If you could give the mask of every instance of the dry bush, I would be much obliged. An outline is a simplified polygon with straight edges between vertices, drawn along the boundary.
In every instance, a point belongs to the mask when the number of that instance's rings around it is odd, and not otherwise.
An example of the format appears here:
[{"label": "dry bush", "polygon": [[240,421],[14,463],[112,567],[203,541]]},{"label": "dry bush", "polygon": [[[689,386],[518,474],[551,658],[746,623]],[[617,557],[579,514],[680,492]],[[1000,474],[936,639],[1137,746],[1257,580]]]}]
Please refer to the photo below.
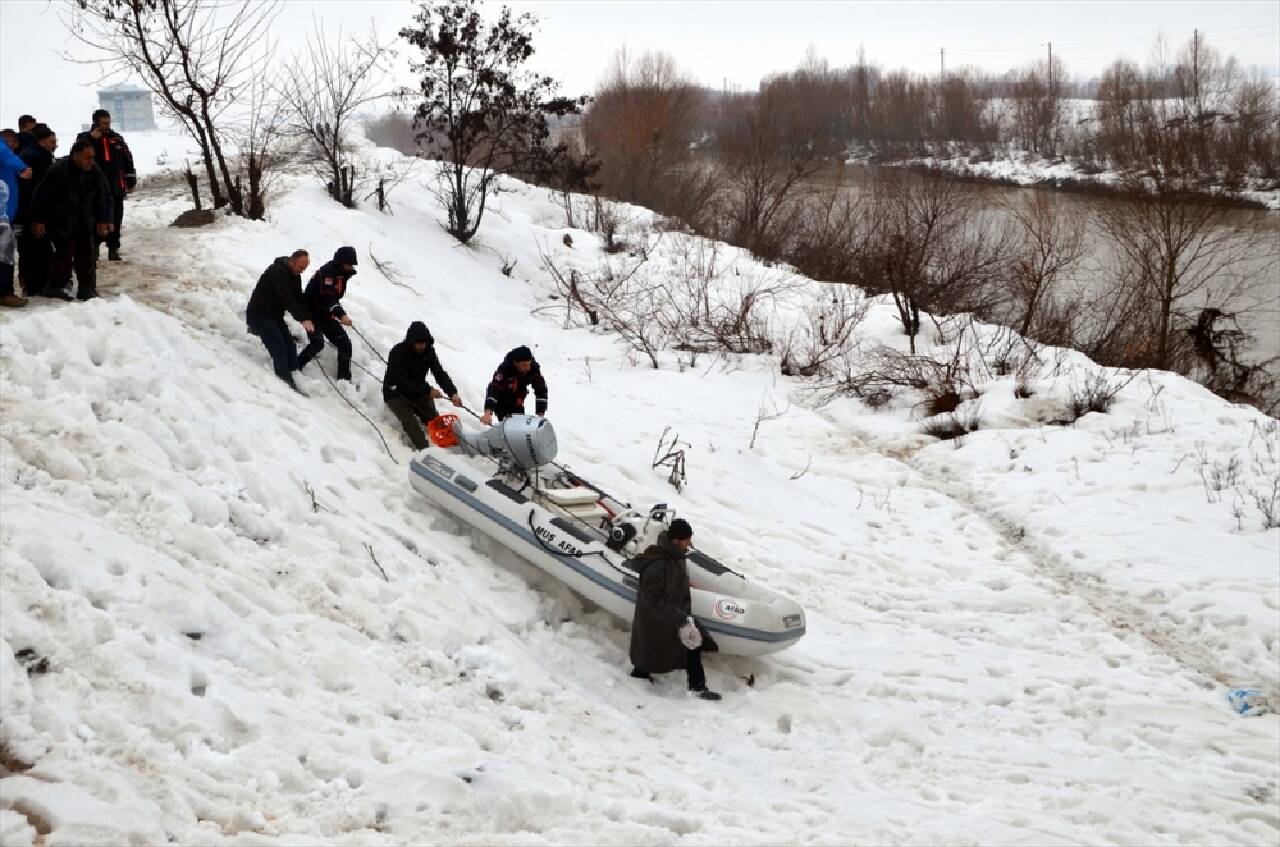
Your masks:
[{"label": "dry bush", "polygon": [[857,274],[859,284],[871,291],[891,294],[913,354],[923,312],[936,316],[965,311],[981,315],[995,313],[1005,296],[1002,278],[1013,235],[1008,224],[984,213],[988,194],[978,187],[935,173],[920,174],[896,170],[882,170],[874,177],[868,219],[873,227],[859,258]]},{"label": "dry bush", "polygon": [[853,349],[855,331],[867,314],[871,303],[858,290],[850,288],[827,288],[805,308],[804,317],[789,333],[783,344],[780,362],[781,373],[786,376],[829,377],[834,367],[847,359]]},{"label": "dry bush", "polygon": [[1272,239],[1260,239],[1251,221],[1242,220],[1242,213],[1205,198],[1183,179],[1166,173],[1149,177],[1128,176],[1129,194],[1096,207],[1096,226],[1115,254],[1113,296],[1123,308],[1123,324],[1110,320],[1118,336],[1096,350],[1102,363],[1133,367],[1150,367],[1187,373],[1195,360],[1190,330],[1205,308],[1214,308],[1224,313],[1240,313],[1237,305],[1256,298],[1249,296],[1275,272],[1280,249]]},{"label": "dry bush", "polygon": [[780,257],[790,243],[797,220],[796,197],[804,182],[816,174],[839,149],[836,140],[821,131],[825,115],[815,104],[793,99],[792,85],[767,81],[756,98],[734,100],[723,117],[717,139],[717,149],[723,169],[725,187],[721,204],[728,240],[767,260]]},{"label": "dry bush", "polygon": [[1087,222],[1084,216],[1061,209],[1057,201],[1043,189],[1022,194],[1008,205],[1008,210],[1017,227],[1017,234],[1008,276],[1014,309],[1008,317],[1021,335],[1038,337],[1059,335],[1062,313],[1055,311],[1054,304],[1059,301],[1059,288],[1085,255],[1084,238]]},{"label": "dry bush", "polygon": [[973,352],[972,344],[962,337],[951,345],[946,358],[938,359],[930,356],[905,353],[881,344],[847,360],[845,372],[831,388],[837,394],[852,395],[864,400],[891,396],[904,389],[914,390],[920,397],[915,406],[922,407],[931,416],[955,410],[964,400],[978,395],[972,381],[971,356]]},{"label": "dry bush", "polygon": [[1136,372],[1125,375],[1110,375],[1100,370],[1087,370],[1081,378],[1073,380],[1068,390],[1067,405],[1069,417],[1064,423],[1072,423],[1090,412],[1105,413],[1110,409],[1120,391],[1136,378]]},{"label": "dry bush", "polygon": [[725,265],[722,261],[720,244],[706,239],[687,237],[679,240],[679,255],[673,259],[675,266],[661,292],[665,299],[653,304],[652,319],[665,325],[668,335],[676,340],[679,349],[701,352],[716,350],[737,353],[766,353],[773,349],[767,316],[781,297],[798,285],[789,274]]},{"label": "dry bush", "polygon": [[950,410],[946,413],[930,418],[921,425],[921,432],[941,440],[952,440],[957,449],[963,446],[966,436],[970,433],[978,431],[981,427],[981,408],[977,403],[962,411]]}]

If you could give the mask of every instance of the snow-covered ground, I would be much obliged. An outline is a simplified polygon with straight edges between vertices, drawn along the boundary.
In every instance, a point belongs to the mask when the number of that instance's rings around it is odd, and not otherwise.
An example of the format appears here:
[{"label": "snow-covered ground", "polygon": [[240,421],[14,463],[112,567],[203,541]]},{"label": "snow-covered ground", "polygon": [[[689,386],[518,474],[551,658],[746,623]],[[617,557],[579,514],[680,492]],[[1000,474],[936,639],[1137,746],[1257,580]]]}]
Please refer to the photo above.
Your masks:
[{"label": "snow-covered ground", "polygon": [[[1232,685],[1280,691],[1280,529],[1263,530],[1251,496],[1280,480],[1277,422],[1166,374],[1131,381],[1108,413],[1047,427],[1089,364],[1069,353],[1029,380],[1035,395],[1019,400],[1012,375],[982,382],[982,429],[958,443],[921,435],[915,396],[874,410],[851,398],[817,404],[809,382],[779,376],[775,356],[705,356],[692,368],[668,350],[651,370],[604,333],[566,328],[537,251],[588,271],[606,259],[597,236],[576,229],[566,247],[562,215],[546,191],[505,180],[474,245],[461,248],[440,229],[441,209],[420,185],[399,187],[393,215],[341,209],[305,178],[287,178],[268,223],[226,219],[199,231],[164,226],[186,208],[185,185],[155,178],[128,203],[124,264],[103,266],[100,301],[36,306],[0,315],[0,839],[5,845],[125,843],[236,844],[766,844],[1267,844],[1280,837],[1280,717],[1238,718],[1224,698]],[[720,705],[686,699],[679,673],[650,686],[627,676],[627,625],[583,603],[427,504],[406,484],[409,449],[368,373],[341,391],[387,436],[394,454],[314,369],[303,376],[304,400],[274,379],[259,341],[244,332],[243,308],[256,277],[273,257],[305,245],[319,260],[344,243],[356,246],[363,261],[345,302],[357,328],[384,354],[414,318],[426,320],[466,402],[478,405],[491,368],[512,345],[530,343],[548,375],[562,461],[637,505],[666,500],[694,523],[698,545],[806,606],[810,631],[794,649],[759,660],[709,657],[710,684],[727,695]],[[649,463],[667,425],[688,443],[689,486],[678,494]],[[857,331],[860,342],[903,346],[888,304],[874,303]],[[665,235],[649,262],[678,276],[683,236]],[[789,409],[749,443],[762,401]],[[725,247],[734,277],[771,272]],[[822,293],[804,282],[779,321]],[[356,361],[379,376],[382,366],[357,338]]]}]

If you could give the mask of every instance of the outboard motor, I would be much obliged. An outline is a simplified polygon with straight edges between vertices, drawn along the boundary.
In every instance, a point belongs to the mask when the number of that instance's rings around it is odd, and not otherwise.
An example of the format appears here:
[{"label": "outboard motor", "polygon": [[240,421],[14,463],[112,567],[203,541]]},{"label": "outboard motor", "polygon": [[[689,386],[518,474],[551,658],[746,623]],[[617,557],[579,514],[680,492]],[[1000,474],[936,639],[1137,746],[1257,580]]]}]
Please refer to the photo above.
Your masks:
[{"label": "outboard motor", "polygon": [[631,521],[621,520],[611,527],[607,543],[608,548],[620,553],[637,535],[636,526]]},{"label": "outboard motor", "polygon": [[556,435],[550,422],[544,418],[533,415],[514,415],[479,433],[464,433],[459,424],[454,423],[454,430],[464,451],[470,454],[480,454],[503,458],[524,470],[529,471],[551,462],[557,454],[558,449]]}]

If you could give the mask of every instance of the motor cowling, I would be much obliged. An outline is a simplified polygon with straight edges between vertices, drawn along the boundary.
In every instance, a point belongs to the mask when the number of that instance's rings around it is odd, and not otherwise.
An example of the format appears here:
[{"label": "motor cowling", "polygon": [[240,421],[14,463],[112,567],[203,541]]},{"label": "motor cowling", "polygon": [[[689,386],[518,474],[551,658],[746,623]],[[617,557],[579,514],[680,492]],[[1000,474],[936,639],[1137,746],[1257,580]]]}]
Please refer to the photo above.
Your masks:
[{"label": "motor cowling", "polygon": [[481,433],[465,433],[455,424],[455,431],[464,450],[470,452],[504,457],[524,470],[532,470],[553,461],[558,451],[557,438],[553,427],[549,421],[536,415],[518,415],[509,417]]}]

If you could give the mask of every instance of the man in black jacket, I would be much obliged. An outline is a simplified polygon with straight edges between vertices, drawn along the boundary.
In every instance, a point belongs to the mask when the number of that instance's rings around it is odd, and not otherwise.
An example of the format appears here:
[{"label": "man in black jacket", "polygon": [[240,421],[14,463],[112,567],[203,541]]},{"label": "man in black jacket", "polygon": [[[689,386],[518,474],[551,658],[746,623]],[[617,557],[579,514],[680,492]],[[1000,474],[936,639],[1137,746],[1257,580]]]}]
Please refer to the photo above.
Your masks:
[{"label": "man in black jacket", "polygon": [[246,311],[246,321],[249,333],[259,336],[270,355],[276,375],[296,392],[302,394],[293,379],[292,373],[298,366],[296,345],[284,319],[287,310],[309,335],[316,330],[302,296],[301,275],[309,265],[308,251],[299,249],[288,257],[278,257],[261,275],[251,295]]},{"label": "man in black jacket", "polygon": [[[405,340],[395,345],[389,352],[383,386],[384,401],[400,422],[415,450],[422,450],[430,446],[422,426],[438,416],[433,400],[447,395],[454,406],[463,406],[462,401],[453,382],[441,365],[434,349],[434,340],[424,323],[415,320],[408,328]],[[433,388],[425,381],[429,371],[440,388]]]},{"label": "man in black jacket", "polygon": [[123,218],[125,196],[136,187],[136,174],[131,152],[122,137],[111,129],[111,116],[107,110],[100,109],[93,112],[91,129],[78,135],[77,141],[84,140],[93,145],[97,162],[107,179],[111,194],[108,201],[113,229],[103,238],[108,246],[108,260],[120,261],[120,236]]},{"label": "man in black jacket", "polygon": [[535,415],[544,416],[548,406],[548,389],[537,362],[527,345],[510,350],[496,371],[486,391],[485,408],[480,421],[489,426],[495,414],[499,422],[512,414],[524,414],[524,400],[531,385],[536,396]]},{"label": "man in black jacket", "polygon": [[45,124],[37,124],[28,132],[32,140],[20,154],[20,158],[33,170],[30,178],[19,183],[19,204],[15,221],[17,225],[18,273],[25,294],[29,297],[42,295],[47,285],[53,258],[53,248],[49,237],[36,237],[32,230],[32,212],[36,190],[55,161],[54,152],[57,146],[57,135]]},{"label": "man in black jacket", "polygon": [[321,266],[308,283],[304,293],[304,298],[317,330],[309,336],[309,342],[298,356],[297,366],[300,370],[323,349],[326,336],[338,352],[337,380],[351,380],[352,344],[343,327],[352,325],[341,303],[349,279],[356,274],[357,254],[352,246],[343,246],[336,251],[332,260]]},{"label": "man in black jacket", "polygon": [[18,131],[17,135],[18,151],[19,153],[36,140],[33,136],[33,128],[38,125],[36,119],[27,113],[19,117],[18,122]]},{"label": "man in black jacket", "polygon": [[95,166],[93,146],[77,140],[68,156],[55,162],[42,179],[33,196],[30,219],[34,238],[50,237],[54,254],[52,267],[44,290],[45,296],[71,300],[71,276],[73,269],[78,283],[77,299],[86,300],[96,297],[96,264],[95,237],[106,237],[111,227],[107,202],[108,188],[101,170]]},{"label": "man in black jacket", "polygon": [[651,680],[651,674],[668,672],[682,667],[686,669],[690,693],[704,700],[721,700],[721,695],[707,689],[701,654],[709,638],[691,618],[691,602],[686,557],[692,545],[692,530],[687,521],[678,518],[672,521],[668,530],[659,534],[657,543],[648,547],[634,562],[639,578],[630,645],[630,657],[634,667],[631,676]]}]

